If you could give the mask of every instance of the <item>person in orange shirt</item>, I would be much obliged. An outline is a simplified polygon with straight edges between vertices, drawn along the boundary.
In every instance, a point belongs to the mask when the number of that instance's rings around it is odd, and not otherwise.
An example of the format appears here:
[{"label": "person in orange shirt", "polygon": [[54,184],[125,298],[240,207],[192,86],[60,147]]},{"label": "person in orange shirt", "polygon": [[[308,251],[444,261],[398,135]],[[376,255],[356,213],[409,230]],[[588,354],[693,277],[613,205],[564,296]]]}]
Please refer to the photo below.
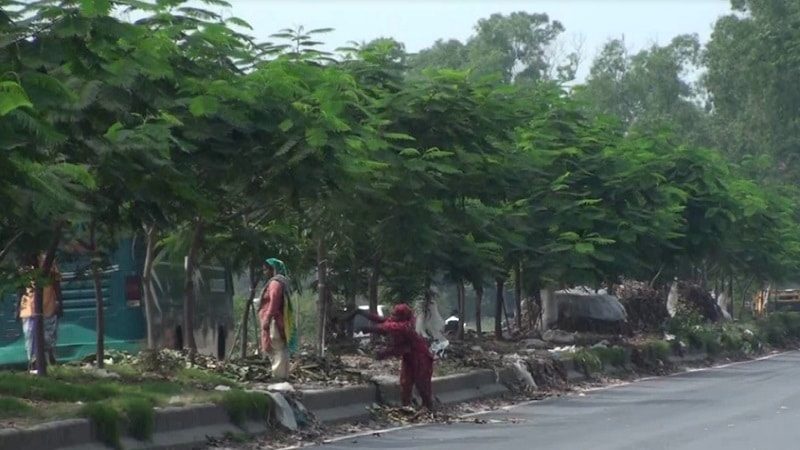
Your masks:
[{"label": "person in orange shirt", "polygon": [[[44,324],[44,345],[49,364],[56,364],[55,349],[57,337],[58,320],[63,314],[63,310],[60,281],[60,274],[54,261],[50,275],[51,282],[43,288],[43,296],[42,300],[43,306],[42,316]],[[34,369],[36,362],[36,339],[35,326],[37,318],[34,301],[35,284],[33,281],[19,300],[18,318],[22,321],[26,350],[30,367]],[[32,266],[27,270],[33,270]]]}]

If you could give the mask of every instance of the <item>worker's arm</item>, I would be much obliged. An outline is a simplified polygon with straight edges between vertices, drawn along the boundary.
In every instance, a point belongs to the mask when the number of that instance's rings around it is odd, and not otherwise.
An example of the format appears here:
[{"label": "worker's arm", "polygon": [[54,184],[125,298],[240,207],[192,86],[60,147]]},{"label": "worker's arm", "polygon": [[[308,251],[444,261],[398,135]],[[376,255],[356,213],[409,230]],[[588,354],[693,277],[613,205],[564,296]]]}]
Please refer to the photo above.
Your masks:
[{"label": "worker's arm", "polygon": [[408,323],[391,321],[384,319],[384,322],[376,326],[364,327],[365,332],[384,335],[405,336],[414,331],[409,325]]},{"label": "worker's arm", "polygon": [[378,315],[367,311],[359,310],[356,312],[364,317],[368,320],[375,323],[382,324],[386,322],[387,318]]}]

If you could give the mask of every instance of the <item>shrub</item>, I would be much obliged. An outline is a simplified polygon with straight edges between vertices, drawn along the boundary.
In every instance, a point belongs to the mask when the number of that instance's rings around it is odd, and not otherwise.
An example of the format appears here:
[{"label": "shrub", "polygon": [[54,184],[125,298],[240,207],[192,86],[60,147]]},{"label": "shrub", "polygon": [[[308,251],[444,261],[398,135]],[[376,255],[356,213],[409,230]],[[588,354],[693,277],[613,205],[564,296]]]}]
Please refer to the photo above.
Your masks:
[{"label": "shrub", "polygon": [[759,322],[759,334],[762,339],[772,346],[779,347],[786,345],[791,340],[800,339],[800,314],[792,312],[786,313],[773,313],[768,315],[763,321]]},{"label": "shrub", "polygon": [[114,448],[121,448],[120,439],[120,413],[108,403],[102,402],[92,402],[84,406],[80,411],[80,415],[91,420],[95,427],[100,441]]},{"label": "shrub", "polygon": [[247,419],[265,420],[269,420],[272,407],[271,398],[266,395],[261,393],[247,392],[239,390],[231,390],[224,394],[221,401],[222,406],[226,409],[232,422],[237,425],[242,426]]},{"label": "shrub", "polygon": [[127,420],[128,432],[132,437],[142,441],[148,440],[152,437],[154,429],[154,420],[155,422],[153,403],[145,398],[133,397],[122,401],[121,409],[124,413]]},{"label": "shrub", "polygon": [[719,354],[722,350],[722,345],[720,341],[720,334],[714,329],[706,328],[702,328],[699,332],[700,339],[702,343],[703,347],[706,353],[710,356],[714,356]]},{"label": "shrub", "polygon": [[704,319],[696,310],[684,308],[681,308],[676,314],[676,316],[670,319],[667,325],[668,332],[677,336],[680,338],[686,338],[689,333],[695,328],[700,326],[704,323]]},{"label": "shrub", "polygon": [[601,347],[592,347],[592,352],[598,357],[604,367],[614,366],[619,367],[625,366],[629,360],[629,356],[625,349],[621,347]]},{"label": "shrub", "polygon": [[580,349],[574,353],[574,363],[588,375],[598,372],[602,369],[603,363],[597,355],[592,349]]},{"label": "shrub", "polygon": [[746,342],[744,337],[743,330],[733,326],[723,326],[721,330],[720,339],[720,345],[725,351],[735,353],[747,353],[745,346]]},{"label": "shrub", "polygon": [[643,360],[647,363],[657,365],[659,362],[664,363],[668,362],[668,358],[672,353],[671,346],[669,342],[661,340],[649,341],[641,348],[640,352]]}]

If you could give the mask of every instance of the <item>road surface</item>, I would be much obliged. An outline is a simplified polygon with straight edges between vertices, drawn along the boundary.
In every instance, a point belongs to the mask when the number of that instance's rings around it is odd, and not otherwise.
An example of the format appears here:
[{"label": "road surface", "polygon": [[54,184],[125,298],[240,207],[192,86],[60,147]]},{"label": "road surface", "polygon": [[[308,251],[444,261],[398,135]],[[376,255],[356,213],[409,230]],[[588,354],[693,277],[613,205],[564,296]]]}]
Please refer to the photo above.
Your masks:
[{"label": "road surface", "polygon": [[484,450],[489,449],[639,450],[644,449],[692,449],[701,450],[800,449],[800,352],[791,352],[763,360],[736,364],[724,367],[641,381],[626,385],[588,392],[583,396],[573,395],[545,400],[505,411],[479,416],[488,423],[464,423],[415,427],[373,436],[350,438],[322,446],[327,450],[364,449]]}]

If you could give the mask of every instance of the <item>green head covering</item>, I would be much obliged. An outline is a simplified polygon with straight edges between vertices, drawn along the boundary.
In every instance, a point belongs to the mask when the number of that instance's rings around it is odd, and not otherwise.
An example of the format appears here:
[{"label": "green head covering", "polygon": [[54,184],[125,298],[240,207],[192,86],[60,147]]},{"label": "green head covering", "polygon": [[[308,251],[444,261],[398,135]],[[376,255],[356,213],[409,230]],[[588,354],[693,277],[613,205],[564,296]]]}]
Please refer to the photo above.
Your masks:
[{"label": "green head covering", "polygon": [[264,262],[269,265],[275,270],[276,274],[286,275],[286,267],[284,263],[280,260],[275,258],[267,258]]}]

